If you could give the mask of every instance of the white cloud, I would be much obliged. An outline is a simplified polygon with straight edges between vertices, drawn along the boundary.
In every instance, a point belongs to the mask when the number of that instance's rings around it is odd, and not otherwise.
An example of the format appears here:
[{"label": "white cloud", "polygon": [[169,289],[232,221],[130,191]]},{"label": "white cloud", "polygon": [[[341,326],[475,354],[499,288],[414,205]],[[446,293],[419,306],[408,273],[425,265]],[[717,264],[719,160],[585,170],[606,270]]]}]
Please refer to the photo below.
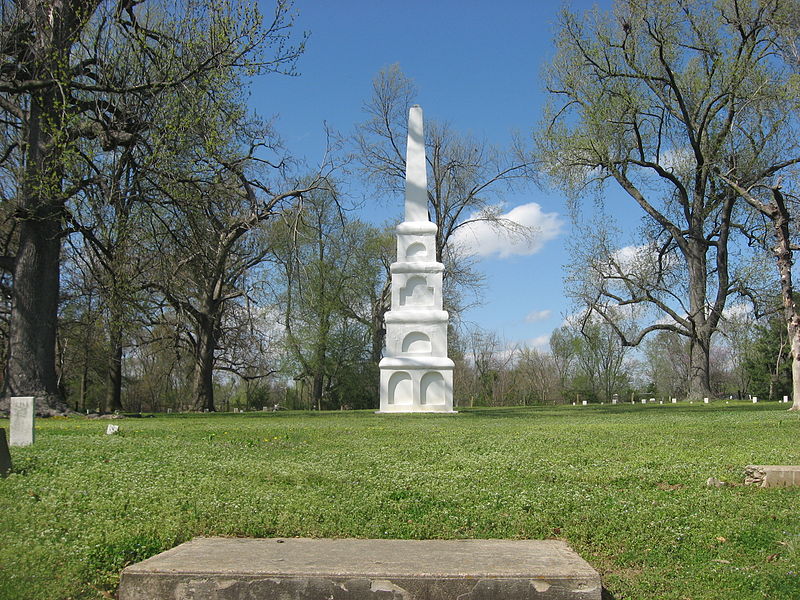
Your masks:
[{"label": "white cloud", "polygon": [[528,323],[533,323],[539,321],[545,320],[551,316],[552,311],[548,309],[544,309],[546,310],[533,311],[526,315],[524,321]]},{"label": "white cloud", "polygon": [[[499,219],[507,219],[521,226],[522,232],[510,232],[499,228],[486,221],[476,221],[460,227],[453,236],[453,241],[469,254],[481,257],[496,255],[500,258],[507,258],[514,255],[530,255],[539,251],[545,243],[555,238],[560,234],[563,222],[558,213],[544,213],[539,203],[528,203],[516,207],[504,214],[499,215]],[[469,219],[479,218],[479,214],[472,214]]]},{"label": "white cloud", "polygon": [[651,248],[647,245],[630,245],[618,249],[612,254],[613,259],[622,269],[625,272],[629,271],[634,262],[644,253]]},{"label": "white cloud", "polygon": [[544,334],[526,341],[524,345],[530,348],[534,348],[541,351],[549,351],[549,346],[550,334]]}]

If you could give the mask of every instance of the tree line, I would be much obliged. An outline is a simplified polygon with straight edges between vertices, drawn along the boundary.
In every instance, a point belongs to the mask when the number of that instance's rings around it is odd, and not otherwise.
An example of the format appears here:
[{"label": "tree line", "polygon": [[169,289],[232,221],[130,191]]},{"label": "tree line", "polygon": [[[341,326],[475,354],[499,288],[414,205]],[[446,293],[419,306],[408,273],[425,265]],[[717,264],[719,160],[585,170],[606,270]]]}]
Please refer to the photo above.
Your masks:
[{"label": "tree line", "polygon": [[[598,319],[588,325],[573,317],[552,332],[546,349],[504,342],[496,333],[474,329],[468,333],[464,352],[456,354],[458,381],[456,395],[459,406],[500,406],[598,403],[631,402],[655,398],[668,404],[673,398],[684,400],[691,397],[691,369],[688,342],[681,336],[668,330],[651,335],[638,350],[622,345],[612,326]],[[770,318],[757,320],[750,314],[730,314],[726,320],[723,341],[715,345],[709,361],[711,398],[748,400],[755,396],[764,401],[779,401],[792,394],[791,356],[785,323],[777,310]]]},{"label": "tree line", "polygon": [[[296,31],[292,3],[278,0],[267,15],[245,1],[17,0],[0,7],[0,154],[3,389],[2,411],[11,395],[34,395],[40,415],[76,410],[213,410],[225,406],[372,407],[377,403],[377,363],[381,357],[394,242],[391,230],[362,222],[347,209],[344,179],[358,176],[380,196],[399,198],[404,176],[405,118],[417,91],[398,66],[386,67],[375,79],[363,120],[352,134],[331,141],[323,164],[309,170],[284,147],[272,125],[247,108],[246,89],[252,77],[294,75],[306,38]],[[456,398],[469,403],[550,402],[580,397],[601,401],[645,387],[693,398],[747,390],[760,376],[777,390],[787,363],[793,365],[794,406],[800,409],[800,316],[792,286],[798,149],[798,3],[794,1],[618,0],[611,12],[561,13],[555,55],[544,74],[550,101],[534,130],[531,147],[500,149],[436,121],[426,122],[429,171],[429,214],[438,227],[435,256],[445,264],[445,303],[453,318],[450,347],[462,374]],[[500,348],[495,336],[466,328],[459,315],[480,297],[480,273],[453,234],[470,222],[485,221],[503,235],[531,236],[537,233],[505,218],[497,198],[508,185],[532,181],[566,190],[578,232],[564,283],[580,318],[552,334],[549,350]],[[599,206],[610,186],[622,190],[643,213],[638,245],[621,247],[612,217],[583,222],[581,205],[595,193]],[[735,328],[730,308],[746,302],[756,317],[773,314],[778,293],[785,339],[775,339],[774,320],[761,319],[766,336]],[[756,377],[753,356],[736,348],[740,340],[781,349],[774,368]],[[643,348],[634,360],[628,348]]]}]

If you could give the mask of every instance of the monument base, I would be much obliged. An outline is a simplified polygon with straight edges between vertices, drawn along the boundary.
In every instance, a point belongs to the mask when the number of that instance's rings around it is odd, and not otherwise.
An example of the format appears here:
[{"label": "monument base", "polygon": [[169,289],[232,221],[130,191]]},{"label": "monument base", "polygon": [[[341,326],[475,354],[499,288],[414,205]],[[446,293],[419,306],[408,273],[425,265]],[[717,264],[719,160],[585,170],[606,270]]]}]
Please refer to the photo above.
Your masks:
[{"label": "monument base", "polygon": [[572,600],[601,600],[602,590],[600,575],[563,542],[554,540],[458,540],[274,539],[198,538],[122,570],[118,600],[149,600],[153,598],[237,600],[241,598],[255,598],[293,600],[375,600],[381,598],[403,600],[446,598],[469,600]]},{"label": "monument base", "polygon": [[426,357],[422,359],[398,358],[383,358],[380,363],[380,406],[379,413],[453,413],[453,361],[446,357]]}]

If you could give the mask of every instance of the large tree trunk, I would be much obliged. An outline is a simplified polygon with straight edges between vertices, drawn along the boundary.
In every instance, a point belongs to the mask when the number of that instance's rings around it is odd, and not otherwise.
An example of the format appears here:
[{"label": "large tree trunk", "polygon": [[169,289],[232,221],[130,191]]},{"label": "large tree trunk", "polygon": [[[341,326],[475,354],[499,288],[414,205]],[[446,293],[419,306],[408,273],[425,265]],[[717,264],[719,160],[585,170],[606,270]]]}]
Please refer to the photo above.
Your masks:
[{"label": "large tree trunk", "polygon": [[792,405],[789,410],[794,411],[800,411],[800,326],[795,324],[791,340],[792,348]]},{"label": "large tree trunk", "polygon": [[20,223],[20,243],[15,266],[8,360],[6,369],[4,409],[10,396],[34,396],[36,400],[36,411],[38,415],[47,416],[66,413],[68,409],[58,390],[55,359],[57,312],[59,294],[60,222],[54,219],[44,218],[40,220],[26,219]]},{"label": "large tree trunk", "polygon": [[198,328],[195,355],[195,365],[193,386],[194,404],[195,410],[214,412],[213,381],[214,353],[216,349],[215,329],[213,320],[206,317]]},{"label": "large tree trunk", "polygon": [[106,407],[109,412],[119,411],[123,410],[121,399],[122,375],[122,361],[123,349],[121,339],[117,332],[113,332],[111,338],[111,354],[108,369],[107,378],[106,401]]},{"label": "large tree trunk", "polygon": [[[690,312],[688,318],[692,325],[693,338],[690,339],[690,347],[689,398],[695,400],[711,396],[710,375],[710,356],[711,338],[713,331],[708,322],[707,307],[707,248],[702,241],[703,237],[701,233],[697,233],[688,243],[688,251],[685,255],[688,269]],[[698,227],[698,231],[703,231]]]},{"label": "large tree trunk", "polygon": [[[63,90],[56,84],[50,84],[31,94],[25,133],[25,161],[18,216],[20,240],[15,263],[8,359],[1,410],[7,410],[10,396],[35,396],[36,413],[43,416],[66,413],[68,409],[58,388],[55,361],[57,316],[63,208],[63,146],[69,143],[64,134]],[[28,78],[46,81],[65,81],[68,75],[70,48],[79,31],[79,13],[84,16],[92,13],[96,6],[95,2],[74,0],[66,2],[37,2],[27,7],[33,25]]]},{"label": "large tree trunk", "polygon": [[774,252],[780,277],[781,295],[791,352],[792,368],[792,405],[790,410],[800,411],[800,316],[794,296],[792,275],[793,253],[791,248],[790,225],[791,219],[782,194],[778,188],[773,188],[772,193],[773,201],[768,210],[774,226],[776,238],[776,244]]},{"label": "large tree trunk", "polygon": [[690,347],[689,398],[696,400],[711,396],[710,377],[710,361],[707,341],[704,345],[703,340],[698,339],[693,342]]},{"label": "large tree trunk", "polygon": [[314,373],[312,381],[312,406],[315,406],[317,410],[321,410],[321,404],[324,387],[324,375],[321,370]]}]

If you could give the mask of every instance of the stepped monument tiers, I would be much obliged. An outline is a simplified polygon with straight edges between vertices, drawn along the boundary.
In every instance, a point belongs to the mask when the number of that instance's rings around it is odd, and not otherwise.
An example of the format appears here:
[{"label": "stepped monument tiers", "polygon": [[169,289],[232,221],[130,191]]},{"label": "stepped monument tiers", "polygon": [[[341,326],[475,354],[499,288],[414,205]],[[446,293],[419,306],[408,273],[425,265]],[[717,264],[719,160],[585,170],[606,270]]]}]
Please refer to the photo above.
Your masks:
[{"label": "stepped monument tiers", "polygon": [[443,265],[436,261],[435,246],[436,225],[428,219],[427,185],[422,108],[414,105],[409,112],[406,164],[405,220],[397,226],[397,261],[391,265],[391,310],[386,313],[386,345],[380,365],[380,413],[403,413],[422,412],[453,413],[453,361],[447,357],[447,337],[448,313],[442,309],[442,291]]}]

